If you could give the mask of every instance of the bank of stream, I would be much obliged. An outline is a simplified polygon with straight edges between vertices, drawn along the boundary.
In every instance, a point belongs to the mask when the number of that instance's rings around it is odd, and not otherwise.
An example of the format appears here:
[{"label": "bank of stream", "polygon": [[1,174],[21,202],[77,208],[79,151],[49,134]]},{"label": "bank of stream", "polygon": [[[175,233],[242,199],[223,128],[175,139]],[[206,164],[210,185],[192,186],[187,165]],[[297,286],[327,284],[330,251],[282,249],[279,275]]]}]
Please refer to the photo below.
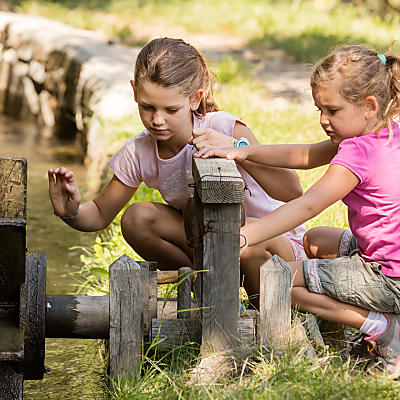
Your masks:
[{"label": "bank of stream", "polygon": [[[80,249],[70,249],[75,246],[89,246],[94,240],[94,234],[78,232],[70,228],[53,215],[52,209],[48,196],[47,169],[63,165],[75,171],[84,200],[88,195],[85,180],[85,168],[81,161],[78,148],[72,142],[61,142],[50,135],[46,130],[36,127],[33,123],[16,121],[0,115],[0,156],[11,157],[25,157],[28,161],[27,227],[27,247],[29,252],[44,252],[47,256],[47,277],[46,294],[76,294],[79,281],[75,273],[80,269]],[[103,399],[106,392],[102,376],[102,368],[97,357],[97,348],[95,340],[63,339],[46,339],[46,365],[50,370],[41,381],[24,381],[24,398],[31,400],[52,400]]]}]

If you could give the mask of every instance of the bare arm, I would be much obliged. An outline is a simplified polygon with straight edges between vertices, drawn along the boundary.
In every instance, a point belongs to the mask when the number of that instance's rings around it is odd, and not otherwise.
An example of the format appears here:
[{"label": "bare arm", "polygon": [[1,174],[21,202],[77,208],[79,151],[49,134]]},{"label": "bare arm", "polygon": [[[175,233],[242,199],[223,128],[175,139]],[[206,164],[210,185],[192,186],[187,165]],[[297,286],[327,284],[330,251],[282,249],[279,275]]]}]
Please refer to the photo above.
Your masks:
[{"label": "bare arm", "polygon": [[[246,160],[241,160],[240,165],[254,178],[264,191],[274,198],[286,202],[298,197],[303,193],[297,173],[293,170],[268,166]],[[228,136],[209,128],[195,131],[193,134],[193,139],[189,142],[195,145],[199,152],[207,149],[224,146],[234,151],[234,141],[240,137],[244,137],[248,139],[250,143],[257,146],[259,143],[257,139],[249,128],[240,123],[236,122],[234,129],[234,138]]]},{"label": "bare arm", "polygon": [[81,198],[76,180],[73,173],[63,167],[48,171],[49,181],[49,193],[55,214],[66,217],[63,221],[75,229],[82,231],[96,231],[101,230],[108,226],[122,208],[134,194],[136,189],[123,184],[115,175],[94,200],[81,204],[80,203]]},{"label": "bare arm", "polygon": [[300,169],[311,169],[319,166],[328,164],[336,154],[338,145],[333,144],[329,139],[322,142],[311,144],[294,144],[272,145],[252,145],[234,149],[226,147],[225,148],[203,149],[198,152],[195,156],[205,158],[212,156],[226,157],[228,159],[233,159],[239,162],[246,160],[265,165],[277,167]]},{"label": "bare arm", "polygon": [[252,245],[274,237],[286,232],[314,217],[332,204],[341,199],[351,191],[359,182],[358,177],[345,167],[339,165],[333,164],[328,169],[324,175],[302,196],[283,205],[264,217],[252,223],[245,226],[241,229],[241,233],[247,238],[247,245]]}]

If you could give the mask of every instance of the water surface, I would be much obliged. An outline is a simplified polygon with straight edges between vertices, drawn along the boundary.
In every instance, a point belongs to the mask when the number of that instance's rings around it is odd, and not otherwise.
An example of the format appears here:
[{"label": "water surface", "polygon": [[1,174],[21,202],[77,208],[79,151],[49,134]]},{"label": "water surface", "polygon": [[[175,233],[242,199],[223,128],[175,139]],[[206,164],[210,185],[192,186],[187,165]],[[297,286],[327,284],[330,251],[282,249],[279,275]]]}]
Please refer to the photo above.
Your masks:
[{"label": "water surface", "polygon": [[[75,273],[80,269],[80,249],[69,249],[75,246],[88,246],[94,241],[94,234],[77,232],[65,224],[58,218],[54,216],[48,194],[47,169],[65,165],[76,174],[84,201],[88,195],[85,183],[85,169],[82,163],[79,148],[71,142],[62,142],[52,137],[46,129],[39,129],[33,123],[16,121],[0,115],[0,156],[9,157],[25,157],[28,163],[27,226],[27,247],[29,252],[41,252],[47,254],[47,277],[46,294],[76,294],[79,282]],[[45,400],[104,399],[105,390],[102,378],[102,369],[97,357],[96,340],[64,339],[46,339],[46,356],[45,363],[50,369],[42,381],[24,381],[24,399]]]}]

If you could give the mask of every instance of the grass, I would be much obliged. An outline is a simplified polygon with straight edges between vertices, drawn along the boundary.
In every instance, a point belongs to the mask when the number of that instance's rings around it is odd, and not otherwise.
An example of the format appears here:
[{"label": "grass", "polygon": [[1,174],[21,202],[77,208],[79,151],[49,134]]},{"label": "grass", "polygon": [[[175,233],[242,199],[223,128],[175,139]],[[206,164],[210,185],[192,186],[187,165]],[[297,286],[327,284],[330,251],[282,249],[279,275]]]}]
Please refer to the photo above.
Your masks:
[{"label": "grass", "polygon": [[338,0],[319,1],[315,0],[276,1],[248,0],[226,0],[222,1],[204,0],[200,2],[193,0],[93,0],[82,2],[71,0],[46,1],[42,0],[15,0],[10,2],[10,8],[21,12],[48,17],[85,29],[100,30],[113,37],[119,37],[124,44],[142,45],[146,40],[146,35],[140,33],[147,24],[168,32],[169,27],[178,27],[189,33],[204,33],[232,35],[242,38],[247,45],[283,49],[300,60],[313,62],[328,51],[337,43],[349,42],[366,43],[381,51],[386,51],[394,39],[400,37],[400,14],[392,13],[384,17],[369,13],[364,9],[351,3],[345,4]]},{"label": "grass", "polygon": [[[239,36],[250,46],[261,48],[281,48],[299,60],[313,62],[337,43],[349,42],[366,43],[381,51],[386,50],[393,40],[400,37],[399,16],[395,15],[385,18],[365,13],[360,17],[360,11],[352,5],[333,0],[323,2],[310,0],[297,1],[231,0],[220,1],[206,0],[199,2],[192,0],[91,0],[80,2],[76,0],[42,1],[9,1],[14,10],[59,20],[80,28],[100,29],[108,35],[120,38],[123,43],[141,45],[146,38],[135,33],[147,24],[167,28],[175,25],[187,31]],[[268,354],[257,352],[236,375],[208,385],[186,385],[190,368],[198,362],[198,348],[192,343],[155,356],[149,352],[140,367],[141,373],[125,381],[115,382],[109,397],[120,400],[131,399],[358,399],[398,399],[399,383],[364,375],[360,367],[350,360],[345,362],[337,351],[327,348],[314,360],[303,357],[295,347],[277,359]],[[216,86],[215,96],[221,108],[238,116],[249,126],[262,143],[302,143],[320,140],[324,137],[318,122],[318,114],[309,107],[294,106],[284,112],[270,110],[265,102],[268,89],[252,79],[246,65],[231,56],[211,64],[218,77],[220,87]],[[124,241],[120,231],[120,220],[123,210],[109,228],[100,233],[92,247],[82,249],[82,276],[86,278],[80,290],[88,294],[108,293],[107,271],[103,268],[125,253],[135,259],[141,259]],[[115,123],[104,121],[102,128],[110,138],[110,155],[129,138],[141,130],[140,121],[136,115]],[[338,202],[305,224],[308,228],[318,225],[347,227],[346,208]],[[325,168],[298,172],[305,190],[322,175]],[[141,185],[133,200],[162,201],[158,193]]]}]

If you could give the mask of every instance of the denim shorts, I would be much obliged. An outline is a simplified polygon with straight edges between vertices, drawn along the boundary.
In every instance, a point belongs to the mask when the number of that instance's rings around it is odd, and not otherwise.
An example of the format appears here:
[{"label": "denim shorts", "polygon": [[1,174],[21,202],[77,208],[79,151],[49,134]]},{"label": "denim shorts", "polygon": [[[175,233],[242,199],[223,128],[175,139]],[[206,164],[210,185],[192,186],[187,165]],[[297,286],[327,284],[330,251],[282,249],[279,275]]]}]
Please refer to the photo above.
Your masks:
[{"label": "denim shorts", "polygon": [[347,230],[342,233],[340,240],[338,258],[330,259],[312,259],[303,261],[303,265],[305,278],[308,288],[311,292],[323,294],[336,299],[344,303],[355,305],[365,309],[375,311],[400,313],[400,278],[389,277],[381,273],[382,266],[378,263],[374,262],[367,262],[359,255],[357,242],[351,231]]}]

